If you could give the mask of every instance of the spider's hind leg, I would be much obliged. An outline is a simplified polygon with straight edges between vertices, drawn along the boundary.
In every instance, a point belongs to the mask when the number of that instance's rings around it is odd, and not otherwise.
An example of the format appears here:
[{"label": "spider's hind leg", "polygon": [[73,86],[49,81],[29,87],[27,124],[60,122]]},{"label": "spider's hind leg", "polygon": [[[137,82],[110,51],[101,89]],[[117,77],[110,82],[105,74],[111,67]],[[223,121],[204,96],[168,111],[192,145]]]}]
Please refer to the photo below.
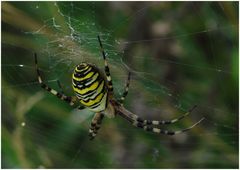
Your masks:
[{"label": "spider's hind leg", "polygon": [[196,126],[202,121],[205,119],[204,117],[202,118],[197,122],[191,126],[187,128],[177,131],[171,131],[158,128],[155,128],[148,125],[144,125],[138,122],[139,123],[135,122],[133,124],[134,126],[144,129],[146,131],[150,131],[155,133],[159,133],[167,135],[174,135],[182,133],[188,131]]},{"label": "spider's hind leg", "polygon": [[188,116],[197,106],[198,105],[194,105],[191,109],[189,109],[186,113],[179,117],[175,119],[169,120],[159,120],[161,121],[155,120],[144,120],[140,118],[136,115],[135,116],[136,121],[140,122],[144,125],[164,125],[171,124],[175,123]]},{"label": "spider's hind leg", "polygon": [[[174,123],[180,120],[188,115],[190,113],[186,113],[182,116],[176,119],[175,119],[168,121],[156,121],[144,120],[139,117],[136,115],[127,110],[122,107],[120,107],[118,111],[117,109],[118,114],[131,123],[133,126],[141,128],[147,131],[151,131],[155,133],[159,133],[167,135],[173,135],[185,132],[191,129],[197,125],[202,121],[205,119],[203,118],[198,121],[198,122],[187,128],[182,130],[176,131],[170,131],[158,128],[152,127],[153,125],[170,124]],[[196,107],[194,107],[188,112],[190,112]]]}]

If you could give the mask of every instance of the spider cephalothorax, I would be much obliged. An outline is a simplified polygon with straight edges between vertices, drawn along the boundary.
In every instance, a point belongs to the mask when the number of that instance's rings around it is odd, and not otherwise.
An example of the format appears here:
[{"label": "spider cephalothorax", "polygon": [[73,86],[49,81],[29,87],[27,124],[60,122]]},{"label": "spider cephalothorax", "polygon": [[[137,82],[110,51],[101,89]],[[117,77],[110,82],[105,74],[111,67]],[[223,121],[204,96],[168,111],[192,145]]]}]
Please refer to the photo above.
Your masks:
[{"label": "spider cephalothorax", "polygon": [[199,121],[191,126],[185,129],[177,131],[170,131],[161,129],[155,126],[166,124],[171,124],[176,122],[189,115],[196,106],[195,106],[179,118],[167,121],[145,120],[141,118],[129,111],[123,107],[123,103],[128,93],[129,86],[130,80],[130,72],[128,75],[127,83],[126,83],[124,92],[119,100],[116,100],[113,93],[113,87],[109,69],[105,53],[103,49],[102,43],[98,35],[98,40],[100,45],[100,49],[103,56],[105,67],[105,73],[104,73],[94,65],[89,63],[82,63],[76,66],[73,72],[72,77],[72,83],[73,89],[77,97],[71,97],[57,91],[51,88],[43,82],[37,64],[37,56],[35,52],[35,63],[38,76],[38,81],[42,88],[43,88],[59,98],[60,99],[65,101],[72,106],[74,106],[78,98],[80,105],[78,109],[82,109],[87,108],[95,113],[90,127],[89,132],[90,139],[93,139],[96,135],[105,114],[108,118],[112,118],[116,115],[119,115],[128,121],[133,125],[137,127],[141,128],[147,131],[169,135],[173,135],[181,133],[189,130],[201,122],[204,118]]}]

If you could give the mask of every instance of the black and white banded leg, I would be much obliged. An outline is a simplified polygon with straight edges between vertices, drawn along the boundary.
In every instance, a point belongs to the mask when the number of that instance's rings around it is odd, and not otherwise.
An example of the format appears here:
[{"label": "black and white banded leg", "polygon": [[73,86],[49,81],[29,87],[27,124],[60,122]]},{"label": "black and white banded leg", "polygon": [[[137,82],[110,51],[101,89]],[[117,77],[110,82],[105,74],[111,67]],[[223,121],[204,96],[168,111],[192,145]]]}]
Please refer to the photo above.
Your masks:
[{"label": "black and white banded leg", "polygon": [[38,69],[37,55],[38,54],[34,53],[35,59],[35,65],[38,78],[38,81],[42,88],[54,95],[60,99],[66,102],[72,106],[75,104],[73,98],[57,91],[53,89],[43,82],[43,81],[41,77],[39,67]]},{"label": "black and white banded leg", "polygon": [[159,120],[161,121],[155,120],[144,120],[136,115],[134,116],[133,116],[136,121],[142,123],[144,125],[166,125],[175,123],[188,116],[197,106],[195,105],[190,109],[186,112],[186,113],[179,117],[175,119],[169,120]]},{"label": "black and white banded leg", "polygon": [[101,126],[102,121],[104,117],[104,114],[102,113],[100,113],[100,116],[98,120],[97,119],[97,123],[94,130],[94,132],[96,135]]},{"label": "black and white banded leg", "polygon": [[128,76],[128,78],[125,86],[124,91],[120,99],[118,100],[120,104],[123,104],[124,101],[126,96],[127,96],[129,88],[130,82],[131,74],[129,71]]},{"label": "black and white banded leg", "polygon": [[[198,122],[187,128],[182,130],[176,131],[170,131],[154,127],[151,126],[165,124],[170,124],[174,123],[178,121],[190,113],[186,114],[185,114],[177,119],[175,119],[168,121],[155,121],[143,120],[136,115],[124,109],[125,110],[121,110],[121,107],[120,110],[117,110],[117,113],[131,123],[133,126],[141,128],[147,131],[151,131],[155,133],[159,133],[167,135],[173,135],[185,132],[191,129],[197,125],[202,121],[206,118],[203,118],[198,121]],[[146,123],[147,122],[149,123]]]},{"label": "black and white banded leg", "polygon": [[108,63],[106,58],[106,54],[103,48],[103,46],[99,35],[98,34],[98,39],[100,46],[100,50],[101,50],[104,61],[105,69],[105,73],[107,78],[108,86],[109,93],[112,94],[113,92],[113,86],[111,77],[110,72],[110,68],[109,70]]},{"label": "black and white banded leg", "polygon": [[[57,83],[61,91],[60,92],[60,93],[65,94],[63,88],[63,87],[59,80],[57,80]],[[78,100],[76,96],[71,96],[73,103],[74,103]],[[86,107],[82,105],[81,105],[77,107],[79,108],[77,109],[82,110],[86,108]]]},{"label": "black and white banded leg", "polygon": [[129,117],[136,122],[138,122],[144,125],[163,125],[172,124],[179,121],[180,120],[184,118],[190,114],[197,106],[195,105],[190,109],[186,112],[186,113],[179,117],[175,119],[169,120],[145,120],[141,118],[135,114],[124,109],[125,110],[121,111]]},{"label": "black and white banded leg", "polygon": [[138,122],[134,122],[133,125],[140,128],[144,129],[146,131],[150,131],[155,133],[159,133],[167,135],[174,135],[182,133],[188,131],[193,128],[197,125],[206,118],[201,118],[200,120],[191,126],[185,129],[184,129],[177,131],[171,131],[158,128],[147,125],[143,125],[142,123]]},{"label": "black and white banded leg", "polygon": [[89,130],[89,134],[90,140],[93,140],[97,134],[97,133],[100,128],[102,121],[103,117],[104,119],[104,114],[99,112],[95,114],[92,120],[91,125]]}]

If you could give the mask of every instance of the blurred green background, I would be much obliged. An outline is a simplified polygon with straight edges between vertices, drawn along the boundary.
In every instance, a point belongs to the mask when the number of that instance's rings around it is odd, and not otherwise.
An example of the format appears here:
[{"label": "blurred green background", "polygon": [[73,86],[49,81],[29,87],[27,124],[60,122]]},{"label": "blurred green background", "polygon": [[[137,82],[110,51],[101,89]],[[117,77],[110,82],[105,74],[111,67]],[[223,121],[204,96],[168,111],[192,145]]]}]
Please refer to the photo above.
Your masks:
[{"label": "blurred green background", "polygon": [[[2,168],[238,168],[239,135],[238,94],[238,65],[239,47],[238,16],[239,2],[55,2],[2,2],[2,56],[1,60],[2,82],[2,139]],[[171,136],[153,134],[134,127],[118,116],[114,119],[104,119],[102,126],[95,140],[90,141],[88,137],[88,130],[93,113],[87,110],[79,111],[41,89],[37,82],[33,53],[38,52],[39,66],[44,79],[51,87],[59,89],[56,82],[58,80],[62,83],[64,92],[69,95],[74,95],[71,89],[71,73],[75,65],[83,61],[94,63],[100,68],[104,67],[97,40],[99,33],[102,38],[103,44],[108,56],[116,97],[120,96],[129,70],[133,73],[129,93],[125,102],[125,107],[131,111],[145,118],[158,120],[178,117],[194,105],[199,105],[189,117],[173,125],[161,127],[173,130],[181,129],[189,126],[204,116],[206,120],[187,133]]]}]

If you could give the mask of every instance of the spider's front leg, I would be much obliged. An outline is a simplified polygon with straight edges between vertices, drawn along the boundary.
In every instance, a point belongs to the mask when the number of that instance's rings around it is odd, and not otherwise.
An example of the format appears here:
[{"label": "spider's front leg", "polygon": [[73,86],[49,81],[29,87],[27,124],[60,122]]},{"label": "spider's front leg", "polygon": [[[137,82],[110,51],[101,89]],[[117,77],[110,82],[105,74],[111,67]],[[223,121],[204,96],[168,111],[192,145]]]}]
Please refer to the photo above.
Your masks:
[{"label": "spider's front leg", "polygon": [[108,86],[108,91],[110,95],[113,95],[113,88],[112,79],[110,74],[110,70],[108,66],[108,63],[106,58],[106,54],[103,48],[103,46],[99,35],[98,34],[98,39],[100,46],[100,50],[101,50],[104,61],[105,69],[105,73],[107,78]]},{"label": "spider's front leg", "polygon": [[104,114],[99,112],[95,114],[92,120],[91,125],[89,130],[89,134],[90,140],[93,140],[97,134],[97,132],[100,128],[101,122],[102,124],[102,119],[104,118]]}]

